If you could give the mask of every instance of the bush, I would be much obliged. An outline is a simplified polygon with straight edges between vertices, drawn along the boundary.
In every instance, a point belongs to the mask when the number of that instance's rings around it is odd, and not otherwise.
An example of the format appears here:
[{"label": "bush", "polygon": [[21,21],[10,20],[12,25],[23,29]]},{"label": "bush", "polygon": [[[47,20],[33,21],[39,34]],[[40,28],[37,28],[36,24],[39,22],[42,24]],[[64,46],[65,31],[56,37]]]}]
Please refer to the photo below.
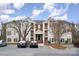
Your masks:
[{"label": "bush", "polygon": [[48,41],[48,45],[49,44],[52,42]]}]

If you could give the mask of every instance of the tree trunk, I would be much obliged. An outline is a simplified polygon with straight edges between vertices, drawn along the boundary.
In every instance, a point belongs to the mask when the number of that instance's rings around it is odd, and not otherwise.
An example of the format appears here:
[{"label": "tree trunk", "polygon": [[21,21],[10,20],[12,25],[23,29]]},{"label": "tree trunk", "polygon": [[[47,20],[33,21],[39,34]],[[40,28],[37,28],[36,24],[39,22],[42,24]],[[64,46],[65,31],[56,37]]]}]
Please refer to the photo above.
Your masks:
[{"label": "tree trunk", "polygon": [[2,34],[1,32],[2,36],[2,39],[6,41],[6,24],[2,24]]},{"label": "tree trunk", "polygon": [[19,42],[21,39],[21,24],[19,24],[19,29],[18,27],[19,31]]}]

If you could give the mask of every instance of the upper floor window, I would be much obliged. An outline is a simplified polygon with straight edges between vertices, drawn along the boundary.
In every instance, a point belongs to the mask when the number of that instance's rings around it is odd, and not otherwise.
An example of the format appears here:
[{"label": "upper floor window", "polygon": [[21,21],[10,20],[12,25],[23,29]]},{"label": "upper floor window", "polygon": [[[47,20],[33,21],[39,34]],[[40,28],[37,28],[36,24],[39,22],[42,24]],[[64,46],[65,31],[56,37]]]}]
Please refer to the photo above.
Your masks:
[{"label": "upper floor window", "polygon": [[46,29],[45,34],[45,36],[48,36],[48,31]]},{"label": "upper floor window", "polygon": [[40,30],[43,30],[43,24],[40,24]]},{"label": "upper floor window", "polygon": [[7,31],[7,35],[11,35],[11,31]]},{"label": "upper floor window", "polygon": [[32,30],[34,28],[34,24],[32,23],[31,22]]},{"label": "upper floor window", "polygon": [[31,36],[35,35],[34,34],[34,31],[31,31]]},{"label": "upper floor window", "polygon": [[35,25],[36,31],[38,30],[38,24]]},{"label": "upper floor window", "polygon": [[14,35],[16,35],[17,31],[14,31]]},{"label": "upper floor window", "polygon": [[48,27],[48,23],[45,23],[45,29],[49,28]]}]

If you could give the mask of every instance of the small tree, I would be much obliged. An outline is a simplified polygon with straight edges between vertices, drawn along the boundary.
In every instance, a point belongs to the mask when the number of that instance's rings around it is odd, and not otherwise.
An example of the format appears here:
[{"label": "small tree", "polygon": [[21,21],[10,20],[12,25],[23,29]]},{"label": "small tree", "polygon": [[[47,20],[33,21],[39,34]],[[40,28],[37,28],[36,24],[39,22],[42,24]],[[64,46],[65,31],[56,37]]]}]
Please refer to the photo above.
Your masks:
[{"label": "small tree", "polygon": [[[62,20],[58,21],[53,21],[55,20],[51,21],[50,22],[50,27],[52,31],[52,33],[54,33],[55,42],[56,44],[60,44],[60,37],[61,37],[63,33],[70,32],[71,30],[71,28],[68,22],[67,24],[66,22],[67,26],[66,24],[65,26],[65,21],[60,21]],[[66,29],[66,27],[67,27],[67,28]]]},{"label": "small tree", "polygon": [[52,31],[52,32],[54,35],[55,42],[56,44],[60,44],[60,38],[59,38],[60,36],[60,32],[61,28],[60,27],[60,23],[59,22],[51,21],[50,22],[50,27]]}]

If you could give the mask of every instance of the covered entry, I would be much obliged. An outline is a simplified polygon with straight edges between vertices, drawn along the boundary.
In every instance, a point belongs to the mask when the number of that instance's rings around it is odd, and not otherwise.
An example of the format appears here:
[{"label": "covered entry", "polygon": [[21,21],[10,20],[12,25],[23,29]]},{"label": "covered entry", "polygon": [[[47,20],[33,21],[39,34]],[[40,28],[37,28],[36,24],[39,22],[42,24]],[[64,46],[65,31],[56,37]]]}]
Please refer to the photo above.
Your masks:
[{"label": "covered entry", "polygon": [[43,43],[43,34],[36,34],[36,39],[38,42],[39,43]]}]

